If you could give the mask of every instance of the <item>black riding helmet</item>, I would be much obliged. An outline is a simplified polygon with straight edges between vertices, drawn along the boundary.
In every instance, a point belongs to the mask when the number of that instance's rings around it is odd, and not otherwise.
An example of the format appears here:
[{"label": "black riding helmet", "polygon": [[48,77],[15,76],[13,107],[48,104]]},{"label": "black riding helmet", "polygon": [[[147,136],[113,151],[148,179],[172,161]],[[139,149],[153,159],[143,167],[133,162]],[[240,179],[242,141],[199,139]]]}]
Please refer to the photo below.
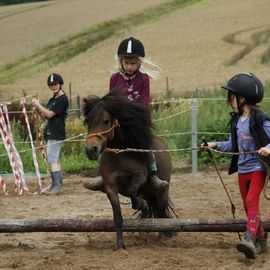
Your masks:
[{"label": "black riding helmet", "polygon": [[47,81],[47,85],[49,86],[53,84],[57,84],[60,83],[58,84],[63,85],[64,83],[63,79],[61,75],[56,73],[53,73],[49,75]]},{"label": "black riding helmet", "polygon": [[141,41],[132,37],[130,37],[128,38],[123,40],[119,45],[117,53],[118,57],[145,57],[144,45],[143,44]]},{"label": "black riding helmet", "polygon": [[231,78],[227,83],[226,85],[221,86],[221,87],[234,93],[238,96],[244,97],[246,101],[252,105],[254,105],[262,100],[264,95],[264,89],[262,84],[259,78],[253,74],[251,73],[239,73]]}]

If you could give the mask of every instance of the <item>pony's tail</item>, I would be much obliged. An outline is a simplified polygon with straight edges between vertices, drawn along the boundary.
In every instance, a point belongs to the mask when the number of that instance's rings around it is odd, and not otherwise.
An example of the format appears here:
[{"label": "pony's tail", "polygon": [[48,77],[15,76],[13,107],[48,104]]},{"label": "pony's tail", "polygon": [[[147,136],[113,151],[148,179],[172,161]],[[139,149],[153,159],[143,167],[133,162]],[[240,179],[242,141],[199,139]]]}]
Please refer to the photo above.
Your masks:
[{"label": "pony's tail", "polygon": [[134,214],[138,214],[137,217],[140,218],[178,218],[178,216],[174,209],[173,203],[172,202],[170,198],[168,198],[168,204],[166,208],[164,209],[160,209],[156,203],[150,204],[147,208],[143,210],[139,210],[134,213]]},{"label": "pony's tail", "polygon": [[172,202],[170,197],[169,196],[168,203],[168,208],[167,206],[168,215],[172,218],[179,218],[179,217],[175,211],[174,206]]}]

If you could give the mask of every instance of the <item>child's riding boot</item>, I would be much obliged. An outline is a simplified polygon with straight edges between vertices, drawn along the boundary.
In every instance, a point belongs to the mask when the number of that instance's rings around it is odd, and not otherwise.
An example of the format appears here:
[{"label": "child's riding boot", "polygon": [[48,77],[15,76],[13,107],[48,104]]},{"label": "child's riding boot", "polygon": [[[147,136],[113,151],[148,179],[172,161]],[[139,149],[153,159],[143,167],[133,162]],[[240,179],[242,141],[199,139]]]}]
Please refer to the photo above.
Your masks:
[{"label": "child's riding boot", "polygon": [[148,168],[150,175],[150,182],[155,189],[160,190],[166,188],[169,184],[168,182],[160,179],[157,175],[157,168],[156,161],[154,153],[150,152],[149,154],[150,162],[151,162],[149,168]]},{"label": "child's riding boot", "polygon": [[152,184],[155,189],[160,190],[165,188],[170,184],[166,181],[162,180],[158,177],[156,172],[151,172],[150,179],[151,184]]},{"label": "child's riding boot", "polygon": [[240,252],[244,253],[245,257],[248,259],[255,259],[257,254],[257,253],[255,245],[255,239],[252,235],[251,232],[247,231],[244,234],[244,238],[241,242],[236,245],[237,250]]},{"label": "child's riding boot", "polygon": [[83,186],[88,189],[94,191],[100,191],[104,192],[104,186],[103,179],[101,178],[99,179],[94,182],[84,183]]},{"label": "child's riding boot", "polygon": [[267,246],[267,239],[268,235],[265,231],[264,237],[261,239],[257,237],[256,236],[255,245],[257,254],[259,254],[267,251],[268,247]]}]

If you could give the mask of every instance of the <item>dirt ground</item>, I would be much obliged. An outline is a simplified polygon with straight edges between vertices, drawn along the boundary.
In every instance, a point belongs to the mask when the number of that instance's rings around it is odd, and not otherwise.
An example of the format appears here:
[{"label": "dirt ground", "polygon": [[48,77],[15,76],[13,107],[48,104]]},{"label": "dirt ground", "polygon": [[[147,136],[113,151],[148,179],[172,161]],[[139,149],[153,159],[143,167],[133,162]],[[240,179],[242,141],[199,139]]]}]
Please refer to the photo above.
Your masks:
[{"label": "dirt ground", "polygon": [[[120,270],[133,269],[259,269],[269,269],[270,261],[269,254],[262,254],[255,260],[248,260],[236,251],[235,246],[238,241],[237,233],[186,233],[180,232],[172,238],[159,240],[158,233],[124,233],[126,247],[125,251],[114,251],[115,233],[100,233],[6,233],[0,234],[0,269],[116,269]],[[106,195],[100,192],[92,192],[82,188],[82,182],[92,180],[88,177],[77,175],[65,176],[63,192],[56,196],[25,195],[20,197],[11,191],[9,197],[0,192],[1,205],[0,218],[79,218],[112,218],[112,211]],[[170,188],[170,195],[176,211],[180,218],[202,218],[231,219],[230,205],[224,190],[216,173],[212,167],[194,174],[190,173],[190,168],[177,167],[177,162],[173,170]],[[226,185],[229,193],[236,207],[236,218],[245,218],[241,203],[235,176],[228,176],[225,170],[220,172]],[[262,219],[268,219],[270,214],[269,203],[262,195],[261,199]],[[122,205],[124,218],[132,218],[133,211],[129,205]],[[28,186],[33,192],[37,187],[34,177],[28,177]],[[12,189],[13,178],[9,178],[7,183],[8,189]],[[44,186],[49,183],[49,177],[42,181]],[[120,197],[121,202],[129,202],[126,198]]]}]

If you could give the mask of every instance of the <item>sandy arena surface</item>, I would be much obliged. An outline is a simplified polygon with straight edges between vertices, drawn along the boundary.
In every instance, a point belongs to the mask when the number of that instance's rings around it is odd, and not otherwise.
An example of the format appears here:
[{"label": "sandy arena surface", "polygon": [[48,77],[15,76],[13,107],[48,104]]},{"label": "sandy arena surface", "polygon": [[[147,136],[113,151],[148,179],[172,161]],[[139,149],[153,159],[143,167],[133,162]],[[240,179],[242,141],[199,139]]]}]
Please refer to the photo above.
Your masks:
[{"label": "sandy arena surface", "polygon": [[[1,234],[0,241],[0,269],[37,269],[41,270],[50,269],[116,269],[120,270],[133,269],[269,269],[270,258],[267,253],[259,256],[254,261],[246,259],[236,251],[235,246],[238,241],[237,233],[178,233],[175,237],[164,240],[160,240],[157,233],[124,233],[126,250],[114,251],[115,233],[102,233],[9,233]],[[10,196],[5,196],[1,192],[1,218],[99,218],[112,218],[111,207],[104,193],[88,191],[82,187],[83,181],[87,181],[91,178],[77,175],[70,175],[65,177],[65,184],[62,194],[55,196],[28,195],[20,197],[11,192]],[[220,181],[212,167],[207,170],[195,174],[189,173],[190,169],[179,168],[172,173],[170,193],[176,211],[180,218],[202,218],[231,219],[230,205]],[[228,176],[226,172],[222,170],[221,174],[236,207],[236,218],[245,218],[241,203],[235,176]],[[261,199],[262,219],[269,219],[270,211],[269,202],[262,195]],[[133,211],[130,209],[130,205],[122,205],[124,218],[132,218]],[[30,178],[27,185],[33,190],[37,188],[35,179]],[[7,184],[10,191],[12,187],[12,178]],[[126,198],[120,197],[121,202],[129,202]],[[44,179],[44,185],[49,183],[49,179]]]}]

